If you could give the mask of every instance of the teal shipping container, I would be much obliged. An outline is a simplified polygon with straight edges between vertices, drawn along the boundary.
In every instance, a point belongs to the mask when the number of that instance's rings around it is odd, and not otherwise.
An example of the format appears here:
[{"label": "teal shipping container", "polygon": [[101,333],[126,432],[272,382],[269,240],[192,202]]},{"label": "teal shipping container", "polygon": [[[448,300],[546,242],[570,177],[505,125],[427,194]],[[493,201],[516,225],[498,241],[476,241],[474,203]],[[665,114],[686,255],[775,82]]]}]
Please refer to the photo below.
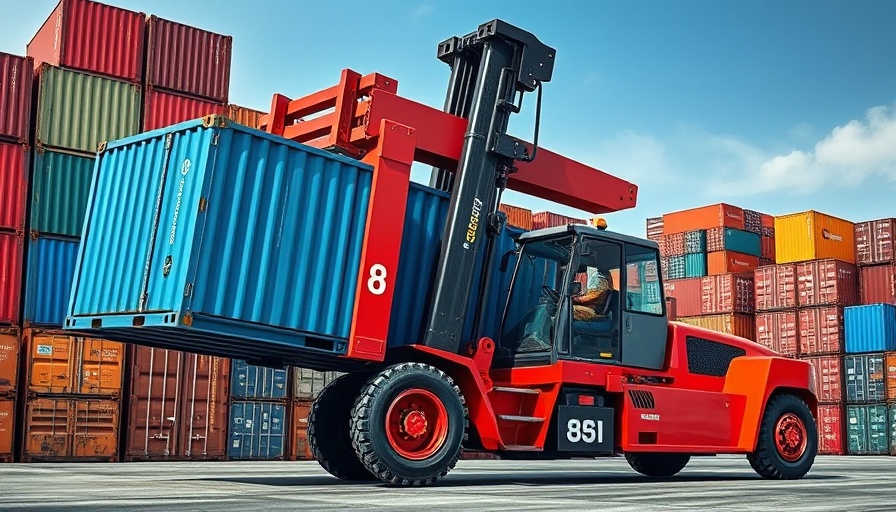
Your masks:
[{"label": "teal shipping container", "polygon": [[76,237],[81,235],[95,161],[93,158],[39,148],[35,151],[32,175],[31,199],[30,230],[43,234],[52,234]]},{"label": "teal shipping container", "polygon": [[889,451],[891,455],[896,455],[896,403],[891,403],[889,406]]},{"label": "teal shipping container", "polygon": [[758,257],[761,255],[761,238],[759,234],[732,228],[719,228],[708,229],[706,232],[706,252],[727,251],[731,251],[753,256]]},{"label": "teal shipping container", "polygon": [[705,277],[707,274],[707,257],[705,253],[700,253],[698,254],[688,254],[684,256],[685,262],[685,278]]},{"label": "teal shipping container", "polygon": [[863,405],[847,406],[847,427],[849,454],[856,455],[865,455],[888,454],[890,446],[889,439],[889,412],[886,404],[876,404],[872,405]]}]

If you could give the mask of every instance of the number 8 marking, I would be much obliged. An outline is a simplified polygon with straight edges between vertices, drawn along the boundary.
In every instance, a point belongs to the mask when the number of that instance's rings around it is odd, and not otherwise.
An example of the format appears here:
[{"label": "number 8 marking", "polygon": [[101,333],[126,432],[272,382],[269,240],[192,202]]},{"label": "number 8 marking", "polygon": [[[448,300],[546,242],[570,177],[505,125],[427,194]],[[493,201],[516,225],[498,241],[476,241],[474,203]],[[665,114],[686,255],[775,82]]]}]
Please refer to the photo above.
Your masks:
[{"label": "number 8 marking", "polygon": [[367,283],[370,292],[375,295],[380,295],[384,293],[386,289],[386,281],[387,271],[385,266],[381,264],[373,264],[370,269],[370,276]]}]

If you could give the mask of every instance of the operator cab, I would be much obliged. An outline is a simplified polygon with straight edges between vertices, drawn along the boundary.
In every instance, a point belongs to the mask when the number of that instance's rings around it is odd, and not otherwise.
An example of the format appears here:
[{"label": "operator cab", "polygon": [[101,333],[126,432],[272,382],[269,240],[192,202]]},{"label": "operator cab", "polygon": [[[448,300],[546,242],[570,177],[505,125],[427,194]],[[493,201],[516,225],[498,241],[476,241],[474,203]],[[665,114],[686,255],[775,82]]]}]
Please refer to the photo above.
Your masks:
[{"label": "operator cab", "polygon": [[517,241],[516,262],[498,336],[495,367],[508,367],[550,364],[559,359],[571,359],[661,370],[666,357],[667,323],[660,273],[659,251],[656,243],[586,225],[572,224],[525,233]]}]

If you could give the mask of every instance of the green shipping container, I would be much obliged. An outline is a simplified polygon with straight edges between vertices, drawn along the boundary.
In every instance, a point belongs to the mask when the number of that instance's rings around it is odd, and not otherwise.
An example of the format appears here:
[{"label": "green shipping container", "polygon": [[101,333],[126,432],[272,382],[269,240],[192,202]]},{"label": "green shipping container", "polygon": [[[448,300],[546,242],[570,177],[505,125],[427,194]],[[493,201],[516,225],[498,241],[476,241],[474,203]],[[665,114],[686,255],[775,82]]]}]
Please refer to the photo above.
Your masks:
[{"label": "green shipping container", "polygon": [[874,404],[876,405],[847,406],[847,426],[848,432],[849,454],[856,455],[878,454],[883,455],[888,454],[890,449],[889,436],[890,424],[887,404]]},{"label": "green shipping container", "polygon": [[45,234],[76,236],[81,235],[94,166],[95,158],[74,155],[41,149],[37,149],[34,155],[33,178],[31,199],[30,230]]},{"label": "green shipping container", "polygon": [[889,422],[890,444],[889,449],[891,455],[896,455],[896,403],[892,403],[889,407]]},{"label": "green shipping container", "polygon": [[118,139],[138,133],[140,128],[141,90],[137,85],[42,64],[38,79],[39,85],[36,116],[36,145],[51,148],[64,149],[95,154],[100,143]]}]

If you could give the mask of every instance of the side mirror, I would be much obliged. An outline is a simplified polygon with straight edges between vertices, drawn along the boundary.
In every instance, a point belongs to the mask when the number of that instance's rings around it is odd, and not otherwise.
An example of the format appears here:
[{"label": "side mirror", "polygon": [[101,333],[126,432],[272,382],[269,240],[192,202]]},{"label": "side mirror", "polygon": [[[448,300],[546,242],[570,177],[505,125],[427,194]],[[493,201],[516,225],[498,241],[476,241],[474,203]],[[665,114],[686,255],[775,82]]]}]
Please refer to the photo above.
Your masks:
[{"label": "side mirror", "polygon": [[570,285],[569,290],[569,294],[573,296],[576,296],[581,294],[583,290],[583,287],[581,283],[577,281],[573,281]]}]

